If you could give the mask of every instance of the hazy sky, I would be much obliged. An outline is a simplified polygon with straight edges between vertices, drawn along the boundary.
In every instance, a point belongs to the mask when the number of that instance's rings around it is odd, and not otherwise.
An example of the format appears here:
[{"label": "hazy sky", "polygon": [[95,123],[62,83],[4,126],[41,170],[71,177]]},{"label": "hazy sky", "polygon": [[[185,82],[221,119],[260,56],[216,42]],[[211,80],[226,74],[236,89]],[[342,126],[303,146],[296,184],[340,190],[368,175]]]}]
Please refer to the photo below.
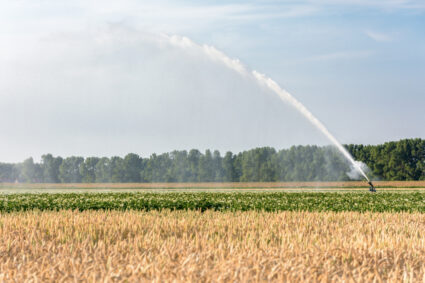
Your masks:
[{"label": "hazy sky", "polygon": [[299,144],[330,144],[327,140],[292,108],[258,85],[199,52],[179,48],[163,41],[164,34],[185,36],[200,44],[210,45],[241,61],[247,66],[270,76],[307,106],[341,142],[374,144],[404,138],[425,137],[425,7],[425,1],[388,0],[244,1],[154,1],[124,0],[120,1],[60,0],[0,0],[0,161],[20,161],[29,156],[39,159],[41,154],[50,152],[55,155],[110,156],[134,152],[143,156],[179,149],[204,148],[238,151],[259,146],[287,147]]}]

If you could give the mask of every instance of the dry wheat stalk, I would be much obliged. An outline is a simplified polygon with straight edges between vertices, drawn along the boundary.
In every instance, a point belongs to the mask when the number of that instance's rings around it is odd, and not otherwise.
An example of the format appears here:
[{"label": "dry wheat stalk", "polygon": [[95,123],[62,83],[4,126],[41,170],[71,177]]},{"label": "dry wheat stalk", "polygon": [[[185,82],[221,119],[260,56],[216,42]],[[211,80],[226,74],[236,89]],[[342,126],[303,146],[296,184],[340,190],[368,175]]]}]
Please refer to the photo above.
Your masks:
[{"label": "dry wheat stalk", "polygon": [[283,281],[333,282],[337,281],[352,282],[412,281],[422,282],[425,278],[425,218],[425,214],[330,213],[285,212],[279,213],[247,212],[225,213],[208,211],[204,213],[194,211],[110,212],[99,211],[77,212],[70,211],[48,212],[31,212],[0,214],[0,281],[23,282],[111,282],[120,281],[234,282]]}]

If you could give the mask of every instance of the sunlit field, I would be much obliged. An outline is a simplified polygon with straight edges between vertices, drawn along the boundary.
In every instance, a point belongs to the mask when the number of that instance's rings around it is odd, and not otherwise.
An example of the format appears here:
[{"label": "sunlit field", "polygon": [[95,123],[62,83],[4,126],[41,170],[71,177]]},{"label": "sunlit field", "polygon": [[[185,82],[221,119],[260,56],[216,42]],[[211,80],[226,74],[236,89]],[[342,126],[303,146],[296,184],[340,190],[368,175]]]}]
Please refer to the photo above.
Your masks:
[{"label": "sunlit field", "polygon": [[47,212],[34,211],[0,214],[0,281],[62,282],[167,281],[191,282],[229,282],[288,281],[329,282],[333,281],[358,282],[403,281],[407,282],[422,281],[425,277],[425,239],[422,233],[425,229],[425,214],[393,213],[335,213],[285,212],[276,213],[256,212],[170,211],[87,211],[83,212],[71,211]]},{"label": "sunlit field", "polygon": [[263,183],[127,184],[1,184],[0,198],[0,281],[23,282],[138,282],[142,281],[167,282],[300,282],[382,282],[422,282],[425,278],[425,236],[425,182],[376,182],[378,193],[369,193],[365,182],[299,183]]},{"label": "sunlit field", "polygon": [[205,283],[308,282],[344,283],[425,282],[425,131],[424,122],[425,88],[425,0],[179,1],[0,0],[0,282],[58,283],[101,282]]},{"label": "sunlit field", "polygon": [[[354,191],[358,190],[360,191],[367,190],[368,184],[363,181],[350,181],[348,182],[281,182],[221,183],[89,183],[67,184],[42,184],[4,183],[0,183],[0,193],[34,193],[45,192],[49,193],[72,192],[130,192],[137,191],[141,192],[182,191],[252,191],[284,191],[288,192],[295,191]],[[378,190],[385,191],[418,191],[425,190],[425,181],[373,181]]]},{"label": "sunlit field", "polygon": [[396,191],[380,193],[371,193],[366,191],[342,192],[301,192],[297,191],[290,193],[281,191],[277,192],[266,191],[262,192],[241,192],[237,191],[227,192],[200,192],[177,191],[173,192],[122,192],[90,193],[86,192],[74,193],[38,193],[4,194],[0,195],[0,212],[8,212],[34,210],[76,210],[80,211],[89,210],[140,210],[145,211],[156,210],[160,211],[167,209],[173,210],[226,211],[266,211],[270,212],[285,211],[312,211],[325,212],[329,211],[338,212],[348,211],[365,212],[418,212],[425,213],[425,192],[402,192]]}]

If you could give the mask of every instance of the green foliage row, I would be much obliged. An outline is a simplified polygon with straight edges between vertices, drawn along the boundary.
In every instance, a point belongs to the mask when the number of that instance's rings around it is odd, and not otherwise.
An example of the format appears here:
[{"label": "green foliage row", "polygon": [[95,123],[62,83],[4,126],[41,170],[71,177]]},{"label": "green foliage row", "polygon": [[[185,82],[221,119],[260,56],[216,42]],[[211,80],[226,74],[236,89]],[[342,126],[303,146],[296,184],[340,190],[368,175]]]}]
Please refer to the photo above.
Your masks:
[{"label": "green foliage row", "polygon": [[218,193],[208,192],[182,193],[85,193],[41,194],[18,194],[0,195],[0,211],[5,212],[32,210],[131,210],[160,210],[164,209],[179,210],[191,210],[244,211],[253,210],[276,211],[330,211],[339,212],[344,211],[371,212],[425,212],[425,193],[420,192],[410,193],[379,193],[373,194],[365,192],[335,193],[295,193],[273,192],[247,193]]},{"label": "green foliage row", "polygon": [[[149,158],[143,158],[136,154],[130,153],[123,158],[119,157],[90,157],[86,158],[73,156],[67,158],[55,157],[50,154],[43,155],[41,163],[36,163],[30,158],[19,164],[0,164],[0,182],[67,183],[78,183],[165,182],[262,182],[285,181],[345,181],[349,179],[345,172],[351,171],[348,163],[334,147],[304,146],[296,146],[278,151],[270,147],[257,148],[236,154],[228,152],[222,157],[219,151],[206,150],[204,154],[195,149],[188,151],[175,151],[158,155],[153,153]],[[385,180],[425,180],[425,140],[417,139],[407,139],[373,146],[353,145],[346,146],[355,158],[367,164],[372,171],[369,175]]]},{"label": "green foliage row", "polygon": [[419,139],[406,139],[395,142],[390,142],[380,145],[348,145],[347,148],[354,158],[363,162],[366,163],[374,175],[386,180],[425,180],[425,140]]}]

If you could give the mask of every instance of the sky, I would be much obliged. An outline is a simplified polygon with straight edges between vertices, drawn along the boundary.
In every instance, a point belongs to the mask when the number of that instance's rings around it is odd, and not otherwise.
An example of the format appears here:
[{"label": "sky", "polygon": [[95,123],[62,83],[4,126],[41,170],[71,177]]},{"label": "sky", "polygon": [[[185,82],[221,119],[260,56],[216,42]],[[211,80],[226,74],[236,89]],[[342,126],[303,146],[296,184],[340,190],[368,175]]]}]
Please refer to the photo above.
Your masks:
[{"label": "sky", "polygon": [[215,1],[55,0],[0,0],[0,162],[17,162],[31,156],[37,160],[46,153],[63,156],[123,156],[131,151],[147,158],[150,154],[194,148],[236,152],[260,146],[272,146],[278,149],[307,144],[328,145],[329,141],[290,105],[281,102],[277,96],[249,78],[243,76],[197,49],[170,43],[170,38],[177,35],[209,48],[214,48],[239,61],[247,68],[266,74],[305,105],[341,143],[377,144],[405,138],[425,138],[424,118],[425,94],[425,2],[412,0]]}]

